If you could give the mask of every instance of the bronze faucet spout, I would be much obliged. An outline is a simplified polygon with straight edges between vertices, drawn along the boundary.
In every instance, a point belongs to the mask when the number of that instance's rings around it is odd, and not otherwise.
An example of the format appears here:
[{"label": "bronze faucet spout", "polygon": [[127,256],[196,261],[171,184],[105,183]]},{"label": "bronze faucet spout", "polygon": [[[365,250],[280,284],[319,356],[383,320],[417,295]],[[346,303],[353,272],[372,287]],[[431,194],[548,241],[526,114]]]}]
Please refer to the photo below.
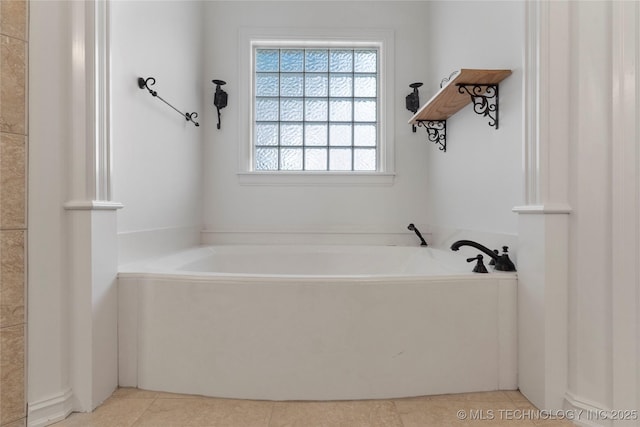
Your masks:
[{"label": "bronze faucet spout", "polygon": [[460,247],[465,246],[470,246],[475,248],[483,252],[493,259],[495,260],[495,270],[502,271],[516,271],[515,266],[508,256],[508,246],[503,246],[503,254],[498,255],[488,248],[476,242],[468,240],[460,240],[455,242],[451,246],[451,250],[458,251]]}]

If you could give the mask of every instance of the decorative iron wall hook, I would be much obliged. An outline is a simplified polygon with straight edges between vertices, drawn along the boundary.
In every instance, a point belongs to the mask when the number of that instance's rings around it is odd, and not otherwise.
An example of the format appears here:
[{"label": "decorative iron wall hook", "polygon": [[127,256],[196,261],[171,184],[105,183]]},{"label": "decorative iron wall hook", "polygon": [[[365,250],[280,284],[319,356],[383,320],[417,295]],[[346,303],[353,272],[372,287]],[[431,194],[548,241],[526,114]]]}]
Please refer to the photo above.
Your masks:
[{"label": "decorative iron wall hook", "polygon": [[198,117],[198,115],[196,112],[188,113],[183,113],[176,108],[158,95],[157,91],[151,89],[150,86],[154,86],[156,82],[155,78],[151,77],[146,79],[139,77],[137,81],[140,89],[147,89],[152,96],[157,98],[163,102],[177,112],[187,120],[192,122],[197,127],[201,126],[194,119]]},{"label": "decorative iron wall hook", "polygon": [[[406,96],[405,100],[406,102],[406,109],[410,111],[415,114],[418,110],[420,106],[418,88],[424,84],[421,82],[417,82],[409,85],[413,90],[413,92]],[[416,130],[416,126],[412,124],[412,130],[415,134]]]},{"label": "decorative iron wall hook", "polygon": [[216,85],[213,104],[216,108],[218,118],[217,129],[221,129],[221,115],[220,110],[226,107],[228,99],[228,94],[220,87],[226,84],[226,81],[216,79],[211,81]]}]

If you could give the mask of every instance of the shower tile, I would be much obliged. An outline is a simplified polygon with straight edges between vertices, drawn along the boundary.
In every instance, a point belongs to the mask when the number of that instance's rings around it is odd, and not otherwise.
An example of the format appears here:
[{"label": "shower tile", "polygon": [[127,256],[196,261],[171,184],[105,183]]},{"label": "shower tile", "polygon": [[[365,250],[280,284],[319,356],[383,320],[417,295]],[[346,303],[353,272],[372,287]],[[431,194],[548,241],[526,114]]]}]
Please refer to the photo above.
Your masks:
[{"label": "shower tile", "polygon": [[133,427],[162,427],[176,426],[187,427],[204,426],[213,427],[217,426],[252,427],[268,426],[273,402],[226,399],[166,399],[160,398],[155,400],[139,420],[135,423]]},{"label": "shower tile", "polygon": [[7,229],[26,228],[26,178],[27,174],[26,161],[26,136],[6,133],[0,133],[0,229]]},{"label": "shower tile", "polygon": [[0,393],[0,425],[20,420],[26,416],[25,406],[25,354],[24,350],[25,344],[25,324],[0,328],[0,347],[2,351],[0,355],[0,382],[2,385],[2,389]]},{"label": "shower tile", "polygon": [[[1,273],[0,288],[0,327],[4,327],[25,323],[24,297],[25,293],[25,231],[17,230],[0,231],[0,269]],[[3,358],[6,350],[3,346],[2,351]]]},{"label": "shower tile", "polygon": [[0,131],[24,135],[26,131],[26,54],[27,49],[25,41],[5,36],[0,36]]},{"label": "shower tile", "polygon": [[275,402],[270,427],[302,427],[325,426],[376,427],[401,427],[402,424],[392,401],[375,400],[377,401],[352,401],[330,402]]},{"label": "shower tile", "polygon": [[23,40],[27,40],[27,0],[2,0],[0,3],[0,34],[17,38]]},{"label": "shower tile", "polygon": [[101,406],[91,413],[75,413],[65,420],[54,425],[58,427],[131,427],[151,405],[155,399],[117,399],[110,398]]}]

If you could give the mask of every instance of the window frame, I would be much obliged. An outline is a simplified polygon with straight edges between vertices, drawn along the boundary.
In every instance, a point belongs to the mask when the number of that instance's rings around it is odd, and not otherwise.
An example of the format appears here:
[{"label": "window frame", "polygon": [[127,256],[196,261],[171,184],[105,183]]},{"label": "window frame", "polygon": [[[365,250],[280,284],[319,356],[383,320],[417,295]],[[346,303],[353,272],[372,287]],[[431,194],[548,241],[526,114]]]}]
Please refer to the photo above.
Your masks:
[{"label": "window frame", "polygon": [[[268,29],[242,28],[239,35],[240,51],[238,67],[242,71],[239,84],[239,111],[238,176],[240,184],[249,185],[326,185],[341,184],[364,185],[392,185],[395,177],[394,162],[394,105],[392,93],[394,79],[393,66],[394,62],[393,57],[394,36],[392,30],[281,29]],[[302,47],[306,49],[313,48],[346,48],[375,47],[378,51],[378,117],[377,166],[376,171],[278,171],[254,170],[254,129],[255,75],[254,50],[261,47],[276,48]]]}]

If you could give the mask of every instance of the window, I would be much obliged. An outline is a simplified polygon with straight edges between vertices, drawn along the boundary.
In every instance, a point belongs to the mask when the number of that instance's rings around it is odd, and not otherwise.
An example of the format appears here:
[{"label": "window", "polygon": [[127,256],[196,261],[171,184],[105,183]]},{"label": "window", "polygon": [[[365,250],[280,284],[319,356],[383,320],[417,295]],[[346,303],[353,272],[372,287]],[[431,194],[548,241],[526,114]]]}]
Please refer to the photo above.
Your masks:
[{"label": "window", "polygon": [[238,135],[239,182],[245,185],[391,185],[394,179],[394,98],[392,94],[394,79],[394,38],[392,30],[273,28],[242,28],[240,32],[240,57],[238,65],[241,71],[238,89],[239,126]]},{"label": "window", "polygon": [[377,171],[378,111],[378,49],[337,47],[329,48],[278,48],[256,47],[254,51],[255,76],[254,81],[254,150],[254,169],[260,171]]}]

